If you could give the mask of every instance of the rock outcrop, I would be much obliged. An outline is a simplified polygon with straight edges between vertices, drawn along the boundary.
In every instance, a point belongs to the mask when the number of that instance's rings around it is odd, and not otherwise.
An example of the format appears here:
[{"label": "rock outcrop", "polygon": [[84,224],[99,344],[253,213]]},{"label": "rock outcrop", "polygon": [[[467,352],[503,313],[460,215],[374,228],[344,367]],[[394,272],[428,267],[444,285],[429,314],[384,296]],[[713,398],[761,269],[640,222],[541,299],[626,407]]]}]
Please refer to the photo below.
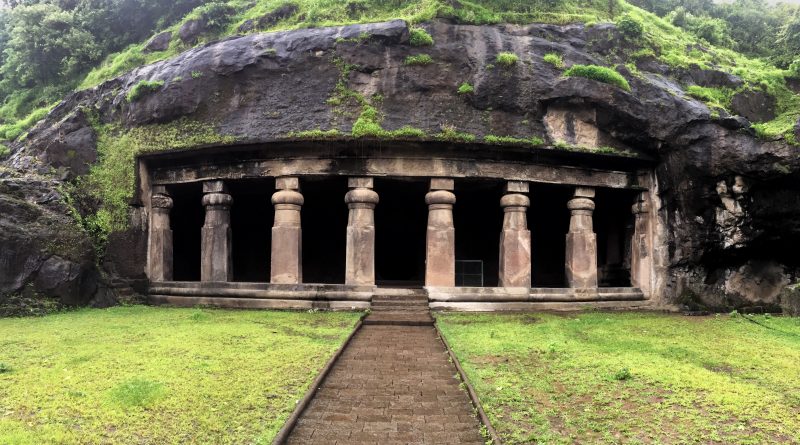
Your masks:
[{"label": "rock outcrop", "polygon": [[[694,69],[674,73],[654,59],[640,63],[637,75],[627,72],[625,48],[613,25],[466,26],[437,22],[422,25],[435,39],[434,47],[411,47],[408,26],[403,20],[384,23],[247,35],[193,48],[171,59],[145,66],[93,88],[70,95],[30,132],[25,142],[16,143],[0,177],[16,175],[15,183],[32,181],[27,175],[48,175],[53,184],[84,175],[97,156],[95,132],[81,110],[94,110],[101,122],[116,122],[126,128],[190,118],[214,127],[216,131],[242,142],[262,142],[285,138],[293,131],[336,129],[348,134],[361,106],[338,96],[342,87],[366,99],[378,97],[383,129],[393,130],[409,124],[433,135],[447,125],[475,135],[541,136],[551,143],[566,136],[563,130],[549,122],[547,116],[571,116],[589,129],[570,136],[572,144],[587,141],[645,153],[660,160],[656,170],[663,220],[667,220],[671,274],[664,303],[682,301],[718,308],[756,304],[777,305],[781,287],[798,277],[800,228],[800,148],[783,140],[757,140],[744,117],[719,115],[683,92],[686,84],[739,87],[742,80],[725,72]],[[3,232],[0,292],[18,293],[30,286],[70,303],[85,303],[89,297],[79,283],[93,271],[87,237],[76,232],[74,246],[86,246],[77,257],[43,253],[41,246],[53,233],[40,229],[40,213],[68,221],[64,209],[51,209],[36,199],[16,198],[7,188],[0,190],[0,203],[6,202],[0,222],[14,231]],[[617,64],[632,86],[630,92],[588,79],[562,77],[562,70],[542,61],[543,54],[560,53],[566,64]],[[141,80],[164,81],[163,89],[131,103],[125,96]],[[495,55],[503,50],[517,54],[521,61],[508,69],[495,65]],[[421,67],[403,64],[406,56],[427,53],[435,62]],[[178,32],[183,41],[191,41],[203,24],[188,24]],[[465,81],[474,86],[474,93],[459,96],[456,89]],[[133,233],[124,241],[140,250],[144,244]],[[128,264],[123,275],[136,274]],[[105,259],[107,268],[114,268],[114,260]]]}]

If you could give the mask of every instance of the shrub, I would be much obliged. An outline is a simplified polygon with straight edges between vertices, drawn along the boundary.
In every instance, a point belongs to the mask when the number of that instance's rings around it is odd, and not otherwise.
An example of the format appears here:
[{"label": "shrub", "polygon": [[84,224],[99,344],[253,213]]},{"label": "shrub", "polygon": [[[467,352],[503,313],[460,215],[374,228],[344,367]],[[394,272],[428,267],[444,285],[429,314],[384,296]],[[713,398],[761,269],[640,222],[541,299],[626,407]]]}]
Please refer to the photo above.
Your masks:
[{"label": "shrub", "polygon": [[0,363],[0,374],[6,373],[10,373],[12,369],[8,364],[1,362]]},{"label": "shrub", "polygon": [[573,65],[563,74],[568,77],[582,77],[609,84],[616,86],[630,92],[630,86],[625,78],[617,72],[610,68],[594,65]]},{"label": "shrub", "polygon": [[630,15],[625,13],[616,23],[617,29],[626,37],[632,39],[636,39],[640,38],[643,34],[644,29],[642,23]]},{"label": "shrub", "polygon": [[412,28],[410,31],[410,36],[409,41],[411,45],[416,47],[425,46],[431,46],[435,43],[433,39],[423,28]]},{"label": "shrub", "polygon": [[466,94],[470,94],[474,93],[474,87],[470,83],[464,82],[459,87],[457,91],[457,93],[462,95]]},{"label": "shrub", "polygon": [[793,63],[791,63],[788,69],[789,73],[789,77],[798,78],[800,78],[800,58],[796,58]]},{"label": "shrub", "polygon": [[623,381],[628,380],[632,378],[632,374],[628,368],[622,368],[614,373],[612,377],[615,380],[619,381]]},{"label": "shrub", "polygon": [[559,69],[563,69],[564,67],[563,59],[561,55],[556,53],[548,53],[543,56],[543,61],[550,64]]},{"label": "shrub", "polygon": [[413,66],[418,65],[422,66],[427,65],[433,63],[433,60],[431,56],[427,54],[418,54],[420,55],[407,56],[405,59],[404,64]]},{"label": "shrub", "polygon": [[128,102],[134,102],[138,100],[147,94],[153,92],[158,91],[164,85],[164,81],[159,80],[157,81],[149,81],[143,80],[134,85],[128,93],[126,97]]},{"label": "shrub", "polygon": [[496,63],[501,66],[505,68],[509,68],[515,65],[518,61],[518,57],[516,54],[509,52],[502,52],[496,55]]}]

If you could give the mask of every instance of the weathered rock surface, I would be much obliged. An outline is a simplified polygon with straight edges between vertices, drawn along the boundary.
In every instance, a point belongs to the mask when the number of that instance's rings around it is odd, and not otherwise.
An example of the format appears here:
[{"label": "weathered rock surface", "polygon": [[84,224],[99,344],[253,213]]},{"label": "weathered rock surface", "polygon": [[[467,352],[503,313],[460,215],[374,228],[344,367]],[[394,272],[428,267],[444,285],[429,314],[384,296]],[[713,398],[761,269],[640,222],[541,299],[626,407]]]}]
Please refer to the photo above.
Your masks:
[{"label": "weathered rock surface", "polygon": [[736,113],[754,122],[762,122],[771,120],[775,118],[775,110],[776,102],[774,97],[762,91],[745,91],[735,94],[731,100],[731,109]]},{"label": "weathered rock surface", "polygon": [[[633,149],[661,159],[657,171],[662,219],[667,220],[671,277],[666,294],[671,303],[692,292],[699,303],[714,307],[777,303],[775,289],[798,276],[800,234],[800,148],[782,140],[764,141],[755,138],[746,119],[740,116],[713,116],[705,105],[685,95],[682,84],[739,87],[742,80],[723,72],[693,69],[675,74],[656,61],[639,64],[640,76],[628,75],[631,92],[584,78],[562,78],[561,71],[541,59],[548,51],[562,54],[566,64],[622,64],[628,62],[612,24],[586,28],[581,25],[471,26],[435,22],[424,25],[436,42],[433,47],[417,48],[408,45],[408,27],[402,20],[384,23],[247,35],[193,48],[173,58],[146,66],[93,88],[70,95],[30,132],[26,142],[16,144],[5,166],[20,172],[47,173],[51,166],[60,172],[54,180],[81,176],[96,157],[94,134],[79,109],[96,109],[101,122],[118,122],[127,127],[169,122],[182,117],[208,123],[221,133],[245,142],[272,141],[295,131],[335,128],[348,134],[360,108],[355,103],[329,104],[346,63],[351,68],[343,80],[348,88],[367,98],[379,94],[383,128],[393,130],[408,124],[434,134],[447,124],[474,135],[544,136],[550,143],[561,134],[546,125],[547,114],[561,113],[597,127],[592,137],[604,144]],[[37,274],[52,255],[38,253],[51,232],[27,228],[28,223],[38,227],[42,204],[30,199],[26,205],[12,205],[7,191],[0,192],[7,209],[0,213],[1,224],[20,219],[19,227],[1,235],[12,248],[0,264],[1,292],[18,292],[28,285],[37,286]],[[49,278],[38,283],[49,292],[80,300],[72,284],[57,284],[57,279],[89,274],[89,264],[60,254],[46,267]],[[124,96],[140,80],[163,80],[164,88],[131,104]],[[119,255],[104,264],[129,278],[142,278],[135,261],[123,265]],[[493,66],[496,53],[508,50],[520,55],[520,62],[508,69]],[[178,32],[182,41],[193,42],[203,31],[203,23],[188,23]],[[425,66],[407,66],[403,62],[408,55],[428,53],[436,63]],[[141,250],[143,231],[135,229],[121,238]],[[462,81],[475,85],[474,93],[465,97],[455,93]],[[57,262],[62,259],[78,264],[79,272]],[[65,216],[63,211],[49,210],[53,218]],[[763,121],[756,112],[745,118]],[[89,242],[78,234],[81,246]]]},{"label": "weathered rock surface", "polygon": [[168,49],[172,36],[172,32],[166,31],[156,35],[148,41],[142,51],[146,53],[164,51]]}]

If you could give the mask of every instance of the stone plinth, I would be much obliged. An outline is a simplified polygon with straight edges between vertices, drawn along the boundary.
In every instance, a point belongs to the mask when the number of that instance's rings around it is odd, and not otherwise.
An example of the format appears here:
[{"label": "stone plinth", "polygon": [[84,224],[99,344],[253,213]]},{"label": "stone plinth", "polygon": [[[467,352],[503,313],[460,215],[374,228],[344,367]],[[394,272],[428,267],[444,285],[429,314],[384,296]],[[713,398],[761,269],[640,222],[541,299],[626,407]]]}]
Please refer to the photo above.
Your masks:
[{"label": "stone plinth", "polygon": [[302,282],[302,248],[301,209],[305,199],[299,191],[299,182],[297,178],[291,177],[276,178],[277,192],[273,194],[271,201],[275,208],[274,217],[274,224],[272,228],[271,257],[271,283],[280,284],[298,284]]},{"label": "stone plinth", "polygon": [[151,205],[148,246],[148,275],[150,280],[154,282],[161,281],[171,281],[173,277],[173,235],[170,225],[170,212],[174,202],[163,186],[155,186],[151,198]]},{"label": "stone plinth", "polygon": [[227,193],[227,189],[223,181],[208,181],[203,183],[203,190],[204,194],[202,201],[205,211],[205,221],[202,228],[201,255],[201,281],[208,282],[217,282],[232,281],[233,277],[232,246],[232,236],[230,224],[230,208],[233,203],[233,197]]},{"label": "stone plinth", "polygon": [[593,221],[592,217],[595,206],[593,199],[595,195],[594,188],[576,187],[573,198],[568,203],[568,207],[571,212],[570,226],[566,239],[566,257],[565,266],[567,285],[572,288],[579,289],[596,289],[598,285],[597,268],[597,245],[596,236],[593,230]]},{"label": "stone plinth", "polygon": [[372,178],[350,178],[348,184],[351,189],[345,196],[345,201],[349,209],[348,224],[347,228],[345,284],[350,285],[375,285],[375,233],[374,210],[379,201],[379,195],[372,190],[373,184]]},{"label": "stone plinth", "polygon": [[530,201],[527,196],[517,193],[510,193],[502,196],[500,204],[504,212],[503,226],[500,238],[499,281],[499,287],[518,287],[531,288],[531,233],[528,229],[526,214],[527,209],[530,205]]},{"label": "stone plinth", "polygon": [[455,232],[453,220],[453,206],[457,200],[453,192],[453,179],[431,179],[431,190],[426,194],[425,201],[429,208],[426,241],[426,265],[425,286],[455,287]]},{"label": "stone plinth", "polygon": [[653,264],[651,255],[649,254],[651,246],[650,227],[650,219],[649,214],[650,210],[649,199],[649,195],[646,191],[637,195],[636,202],[631,208],[635,218],[634,227],[634,231],[631,244],[630,260],[631,266],[631,282],[632,286],[639,288],[645,295],[649,295],[651,284],[651,277]]}]

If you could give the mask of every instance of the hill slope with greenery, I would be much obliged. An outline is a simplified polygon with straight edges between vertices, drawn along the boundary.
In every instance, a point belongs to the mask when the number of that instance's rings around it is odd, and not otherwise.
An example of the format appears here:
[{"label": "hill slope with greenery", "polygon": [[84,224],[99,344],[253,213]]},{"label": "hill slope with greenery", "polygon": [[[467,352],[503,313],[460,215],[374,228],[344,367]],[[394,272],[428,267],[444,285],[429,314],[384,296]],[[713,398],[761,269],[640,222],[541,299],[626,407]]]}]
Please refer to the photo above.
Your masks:
[{"label": "hill slope with greenery", "polygon": [[[768,5],[762,0],[741,0],[719,7],[709,0],[688,3],[636,0],[632,2],[663,15],[664,19],[621,0],[526,0],[422,0],[411,2],[392,0],[233,0],[223,1],[179,0],[166,3],[155,0],[5,0],[8,8],[0,11],[0,97],[0,139],[12,140],[22,135],[70,90],[90,88],[136,67],[173,56],[192,47],[232,35],[267,31],[382,21],[399,18],[415,23],[438,19],[467,24],[526,23],[538,22],[555,24],[616,22],[624,24],[636,49],[629,55],[634,60],[652,56],[672,67],[714,68],[740,76],[747,83],[738,89],[763,89],[777,99],[777,119],[755,126],[761,135],[771,137],[788,133],[800,113],[800,97],[787,88],[785,79],[800,78],[800,14],[796,5]],[[711,105],[725,109],[736,91],[728,89],[695,90],[695,96]],[[166,47],[159,51],[147,50],[147,40],[157,33],[167,31]],[[764,10],[760,21],[754,18],[754,10]],[[752,57],[746,57],[730,48],[741,48]]]}]

